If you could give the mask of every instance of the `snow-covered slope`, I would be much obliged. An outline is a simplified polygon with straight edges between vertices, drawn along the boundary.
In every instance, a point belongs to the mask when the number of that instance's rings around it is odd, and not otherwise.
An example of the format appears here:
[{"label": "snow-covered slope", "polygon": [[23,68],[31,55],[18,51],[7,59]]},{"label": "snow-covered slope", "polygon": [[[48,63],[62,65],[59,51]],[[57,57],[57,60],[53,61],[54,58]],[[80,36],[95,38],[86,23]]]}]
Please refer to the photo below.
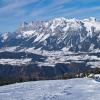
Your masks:
[{"label": "snow-covered slope", "polygon": [[83,78],[85,79],[74,79],[66,80],[46,81],[29,82],[23,83],[17,83],[13,85],[4,86],[0,87],[0,100],[100,100],[100,83],[95,81],[91,79],[87,79]]}]

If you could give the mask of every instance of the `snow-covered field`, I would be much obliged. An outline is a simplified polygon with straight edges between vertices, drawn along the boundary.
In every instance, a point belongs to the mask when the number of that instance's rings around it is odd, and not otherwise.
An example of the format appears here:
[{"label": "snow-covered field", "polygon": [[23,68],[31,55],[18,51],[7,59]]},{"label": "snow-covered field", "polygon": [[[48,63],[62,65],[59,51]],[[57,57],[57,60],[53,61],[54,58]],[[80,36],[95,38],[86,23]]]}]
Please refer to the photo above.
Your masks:
[{"label": "snow-covered field", "polygon": [[27,58],[23,59],[0,59],[0,64],[6,65],[4,64],[16,65],[20,65],[18,66],[22,65],[26,65],[30,63],[31,62],[31,58]]},{"label": "snow-covered field", "polygon": [[0,89],[0,100],[100,100],[100,82],[97,82],[92,79],[85,78],[83,79],[77,79],[61,80],[56,80],[50,81],[52,80],[46,81],[29,82],[23,83],[18,83],[11,85],[5,86],[1,86]]},{"label": "snow-covered field", "polygon": [[[8,52],[21,53],[19,52],[31,53],[44,56],[48,58],[43,62],[37,62],[38,66],[48,66],[48,65],[53,67],[58,63],[70,63],[70,61],[73,61],[79,63],[77,62],[81,63],[79,62],[83,61],[81,62],[89,60],[87,64],[88,66],[89,64],[92,68],[96,68],[96,67],[100,68],[100,57],[99,57],[96,55],[89,55],[93,53],[97,54],[96,53],[97,52],[82,52],[77,53],[69,51],[68,50],[67,48],[63,48],[62,50],[58,51],[53,51],[41,50],[41,48],[37,49],[34,49],[34,47],[30,48],[24,48],[18,51],[15,50],[19,47],[17,46],[13,47],[8,47],[0,49],[0,53],[4,52]],[[31,58],[18,59],[14,58],[16,59],[0,59],[0,64],[6,64],[15,65],[28,64],[32,61]],[[99,53],[100,51],[100,49],[96,51],[98,52],[97,53]]]}]

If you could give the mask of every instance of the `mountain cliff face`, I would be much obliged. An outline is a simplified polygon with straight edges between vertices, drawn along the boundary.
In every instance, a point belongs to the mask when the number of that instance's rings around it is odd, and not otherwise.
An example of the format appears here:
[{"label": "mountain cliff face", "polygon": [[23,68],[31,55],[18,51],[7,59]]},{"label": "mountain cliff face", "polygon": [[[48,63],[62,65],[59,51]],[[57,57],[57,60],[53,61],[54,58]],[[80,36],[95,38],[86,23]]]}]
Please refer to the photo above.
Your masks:
[{"label": "mountain cliff face", "polygon": [[17,46],[20,48],[17,50],[27,47],[34,47],[35,49],[50,50],[60,50],[65,48],[70,51],[76,51],[74,52],[82,51],[86,52],[87,51],[92,51],[92,50],[100,48],[100,22],[98,21],[95,20],[97,19],[90,17],[92,18],[82,20],[72,19],[61,18],[57,18],[47,21],[42,21],[26,23],[27,22],[22,23],[17,30],[13,33],[5,33],[0,35],[0,47],[8,47]]}]

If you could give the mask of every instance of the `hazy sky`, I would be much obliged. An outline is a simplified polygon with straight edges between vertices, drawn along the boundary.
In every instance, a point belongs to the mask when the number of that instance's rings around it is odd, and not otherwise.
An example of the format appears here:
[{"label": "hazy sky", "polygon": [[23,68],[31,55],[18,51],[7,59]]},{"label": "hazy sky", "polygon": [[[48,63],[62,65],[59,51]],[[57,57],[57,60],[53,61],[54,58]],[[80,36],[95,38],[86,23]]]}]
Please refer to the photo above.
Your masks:
[{"label": "hazy sky", "polygon": [[0,0],[0,32],[14,31],[20,23],[24,21],[28,21],[28,22],[33,20],[44,20],[51,19],[55,17],[60,17],[73,18],[73,17],[81,19],[93,16],[91,17],[97,17],[95,18],[100,19],[100,0]]}]

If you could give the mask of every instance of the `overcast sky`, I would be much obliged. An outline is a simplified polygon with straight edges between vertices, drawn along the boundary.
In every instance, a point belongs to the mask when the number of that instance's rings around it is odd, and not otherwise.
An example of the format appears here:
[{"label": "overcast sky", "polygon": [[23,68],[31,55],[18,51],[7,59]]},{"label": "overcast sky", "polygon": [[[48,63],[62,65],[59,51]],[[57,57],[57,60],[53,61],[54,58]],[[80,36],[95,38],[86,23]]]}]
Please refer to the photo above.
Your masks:
[{"label": "overcast sky", "polygon": [[100,0],[0,0],[0,32],[6,32],[10,31],[11,32],[15,30],[19,24],[23,22],[24,21],[28,21],[26,22],[37,20],[46,20],[51,19],[57,17],[61,17],[72,18],[74,17],[80,19],[87,18],[92,16],[93,17],[97,17],[95,18],[100,19]]}]

